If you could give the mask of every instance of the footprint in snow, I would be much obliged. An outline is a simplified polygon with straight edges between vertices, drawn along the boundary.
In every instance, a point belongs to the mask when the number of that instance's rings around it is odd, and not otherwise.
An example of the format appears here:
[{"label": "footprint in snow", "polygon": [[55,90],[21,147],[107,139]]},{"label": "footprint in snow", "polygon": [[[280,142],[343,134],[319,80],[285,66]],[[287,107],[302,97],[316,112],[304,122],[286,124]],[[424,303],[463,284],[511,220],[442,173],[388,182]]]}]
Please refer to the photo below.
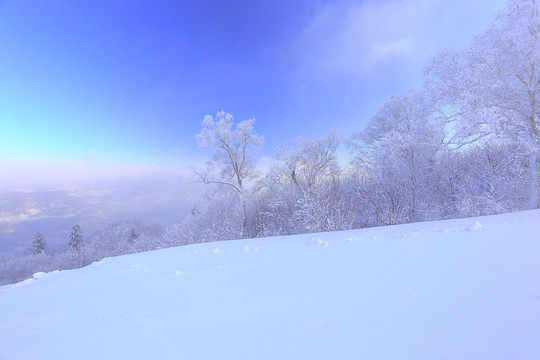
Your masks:
[{"label": "footprint in snow", "polygon": [[327,247],[329,246],[329,243],[326,241],[321,240],[323,239],[312,239],[310,243],[311,245]]}]

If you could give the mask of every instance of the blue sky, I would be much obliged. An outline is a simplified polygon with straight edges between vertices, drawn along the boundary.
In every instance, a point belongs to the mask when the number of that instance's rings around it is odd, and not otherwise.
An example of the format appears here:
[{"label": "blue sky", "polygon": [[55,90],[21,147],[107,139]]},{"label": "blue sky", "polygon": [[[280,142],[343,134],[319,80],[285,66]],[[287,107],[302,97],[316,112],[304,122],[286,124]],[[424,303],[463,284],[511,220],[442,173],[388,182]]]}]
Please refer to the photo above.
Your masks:
[{"label": "blue sky", "polygon": [[169,166],[184,165],[193,160],[197,148],[194,135],[198,133],[203,116],[223,109],[234,114],[237,120],[257,118],[256,130],[267,138],[263,153],[271,155],[276,144],[300,136],[306,137],[325,134],[335,128],[344,136],[360,129],[387,97],[420,85],[422,66],[439,48],[464,45],[488,23],[503,1],[437,1],[415,0],[351,1],[252,1],[189,0],[185,1],[50,0],[46,1],[4,0],[0,6],[0,120],[3,136],[0,146],[0,159],[12,161],[23,159],[90,161]]},{"label": "blue sky", "polygon": [[[196,165],[208,158],[208,152],[198,150],[195,138],[204,116],[222,110],[232,113],[238,121],[256,117],[255,129],[267,140],[256,156],[272,158],[275,147],[284,141],[324,135],[335,129],[345,138],[360,130],[388,97],[421,86],[423,65],[440,49],[465,45],[491,22],[496,11],[504,6],[505,0],[279,0],[265,1],[243,0],[161,0],[131,1],[109,0],[0,0],[0,190],[61,190],[70,195],[79,189],[99,188],[87,202],[111,209],[108,194],[115,194],[114,203],[123,202],[120,189],[127,184],[137,191],[154,194],[155,204],[169,204],[158,213],[171,213],[171,221],[191,205],[195,199],[174,182],[177,177],[189,176],[189,165]],[[55,218],[45,213],[49,204],[34,209],[38,197],[27,196],[12,208],[3,208],[0,200],[0,235],[14,233],[1,227],[16,218],[23,224],[39,217]],[[107,220],[126,214],[120,210],[113,214],[95,206],[87,211],[93,215],[107,213]],[[126,196],[122,209],[135,208],[133,191]],[[152,217],[141,208],[141,217]]]}]

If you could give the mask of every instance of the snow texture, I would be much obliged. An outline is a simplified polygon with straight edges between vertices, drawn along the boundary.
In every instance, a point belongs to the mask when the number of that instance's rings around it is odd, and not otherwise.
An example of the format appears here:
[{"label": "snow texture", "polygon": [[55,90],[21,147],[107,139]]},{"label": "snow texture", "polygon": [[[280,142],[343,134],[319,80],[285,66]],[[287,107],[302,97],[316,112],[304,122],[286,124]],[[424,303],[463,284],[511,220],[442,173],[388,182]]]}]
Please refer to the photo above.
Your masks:
[{"label": "snow texture", "polygon": [[540,240],[540,210],[505,215],[384,227],[340,232],[220,242],[218,252],[215,244],[207,243],[110,258],[77,270],[35,274],[32,278],[17,284],[0,287],[0,359],[363,359],[475,359],[540,359]]}]

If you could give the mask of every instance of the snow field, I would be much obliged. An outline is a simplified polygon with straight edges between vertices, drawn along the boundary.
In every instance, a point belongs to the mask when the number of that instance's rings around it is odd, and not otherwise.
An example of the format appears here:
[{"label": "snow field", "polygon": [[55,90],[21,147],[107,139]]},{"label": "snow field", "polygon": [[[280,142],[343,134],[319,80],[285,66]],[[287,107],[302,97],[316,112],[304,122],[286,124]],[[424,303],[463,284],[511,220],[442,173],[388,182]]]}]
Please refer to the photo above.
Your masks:
[{"label": "snow field", "polygon": [[221,359],[540,359],[540,210],[495,216],[403,225],[350,231],[200,244],[106,259],[81,269],[39,274],[18,284],[0,287],[0,359]]}]

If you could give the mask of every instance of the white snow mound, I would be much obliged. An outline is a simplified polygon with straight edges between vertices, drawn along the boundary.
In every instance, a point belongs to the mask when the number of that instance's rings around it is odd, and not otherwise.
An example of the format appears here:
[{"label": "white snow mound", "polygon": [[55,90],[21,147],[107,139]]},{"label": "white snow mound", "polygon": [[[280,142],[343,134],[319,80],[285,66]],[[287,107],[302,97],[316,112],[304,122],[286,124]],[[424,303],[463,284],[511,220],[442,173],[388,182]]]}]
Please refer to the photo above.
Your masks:
[{"label": "white snow mound", "polygon": [[477,232],[484,231],[487,229],[478,221],[476,221],[476,222],[468,227],[467,228],[466,230],[472,232]]}]

